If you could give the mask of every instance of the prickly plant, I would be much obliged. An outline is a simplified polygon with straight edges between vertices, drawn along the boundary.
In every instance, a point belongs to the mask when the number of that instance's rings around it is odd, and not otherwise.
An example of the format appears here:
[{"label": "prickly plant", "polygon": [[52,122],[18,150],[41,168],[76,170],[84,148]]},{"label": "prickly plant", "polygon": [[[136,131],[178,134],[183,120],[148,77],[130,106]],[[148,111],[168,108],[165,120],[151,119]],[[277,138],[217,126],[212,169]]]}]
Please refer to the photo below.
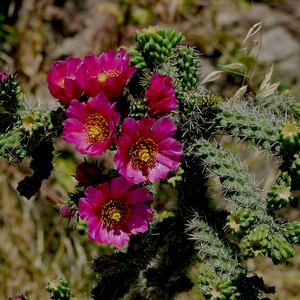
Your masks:
[{"label": "prickly plant", "polygon": [[[69,193],[70,198],[63,203],[62,216],[80,221],[77,228],[96,242],[116,245],[115,252],[97,257],[91,265],[99,280],[91,292],[92,299],[173,299],[181,293],[189,291],[195,283],[206,299],[268,299],[266,294],[274,293],[274,287],[267,287],[261,278],[247,271],[246,263],[248,258],[269,257],[275,265],[284,263],[293,257],[295,244],[300,244],[300,222],[278,219],[277,212],[290,205],[299,189],[300,165],[299,106],[289,92],[276,92],[273,85],[265,84],[259,93],[242,94],[226,99],[219,94],[205,90],[199,81],[201,76],[201,55],[196,49],[184,43],[185,39],[181,33],[155,26],[138,31],[135,35],[136,44],[128,49],[122,48],[117,53],[110,50],[99,57],[93,56],[54,63],[47,79],[50,91],[63,105],[58,110],[34,110],[27,107],[24,101],[17,100],[19,91],[15,86],[2,84],[1,104],[4,109],[1,113],[3,124],[0,139],[0,154],[10,162],[17,163],[30,156],[32,173],[19,183],[18,189],[21,195],[30,198],[39,190],[42,180],[48,178],[52,169],[54,139],[60,136],[69,143],[75,144],[78,151],[97,160],[86,160],[78,166],[75,177],[78,182],[76,193]],[[270,170],[276,170],[277,174],[269,187],[264,179],[256,180],[243,157],[246,151],[270,158]],[[47,287],[53,299],[69,299],[69,289],[60,280],[57,289]],[[64,76],[57,72],[58,68],[65,68]],[[87,220],[87,225],[83,227],[82,220]]]}]

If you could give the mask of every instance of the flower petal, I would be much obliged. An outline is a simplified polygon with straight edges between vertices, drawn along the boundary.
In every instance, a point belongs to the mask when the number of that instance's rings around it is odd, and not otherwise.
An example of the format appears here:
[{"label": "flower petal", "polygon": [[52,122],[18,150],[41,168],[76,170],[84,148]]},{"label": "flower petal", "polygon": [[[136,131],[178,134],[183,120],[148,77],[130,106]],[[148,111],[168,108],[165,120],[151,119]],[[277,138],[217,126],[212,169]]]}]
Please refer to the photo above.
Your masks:
[{"label": "flower petal", "polygon": [[79,199],[78,208],[78,212],[82,220],[87,220],[94,215],[95,208],[89,203],[86,198],[81,198]]},{"label": "flower petal", "polygon": [[159,153],[157,153],[155,157],[159,163],[158,165],[163,165],[171,169],[176,170],[177,170],[179,162],[174,160],[167,156],[163,155]]},{"label": "flower petal", "polygon": [[151,133],[149,136],[151,138],[157,142],[158,142],[166,138],[173,136],[177,128],[175,124],[167,117],[161,117],[163,118],[159,118],[153,126]]},{"label": "flower petal", "polygon": [[120,200],[118,199],[126,200],[123,198],[126,198],[126,195],[133,185],[133,183],[127,180],[123,177],[113,178],[110,184],[111,188],[111,198],[114,200]]},{"label": "flower petal", "polygon": [[127,194],[125,198],[121,198],[125,201],[130,205],[136,204],[137,203],[144,202],[147,200],[153,200],[153,196],[149,193],[148,189],[144,187],[144,188],[135,189],[131,191]]},{"label": "flower petal", "polygon": [[89,114],[85,104],[80,102],[77,100],[72,100],[69,107],[65,112],[68,118],[73,118],[77,119],[81,122],[84,123],[87,118]]},{"label": "flower petal", "polygon": [[102,222],[99,216],[91,216],[87,221],[87,227],[89,235],[93,240],[96,240],[96,238],[101,230],[102,224]]},{"label": "flower petal", "polygon": [[148,178],[150,182],[154,183],[157,179],[161,178],[165,178],[169,171],[169,167],[166,166],[158,162],[155,168],[156,169],[150,169],[149,171]]},{"label": "flower petal", "polygon": [[106,199],[104,194],[103,193],[104,189],[100,190],[95,188],[91,186],[90,186],[85,189],[85,193],[87,201],[98,211],[100,211],[102,207],[106,202]]},{"label": "flower petal", "polygon": [[143,118],[138,122],[137,127],[138,131],[140,136],[143,137],[147,138],[148,137],[152,127],[155,122],[155,119],[151,118]]},{"label": "flower petal", "polygon": [[[121,138],[122,136],[122,135],[126,135],[130,140],[131,141],[136,141],[138,138],[138,134],[136,122],[133,118],[128,118],[130,117],[126,118],[125,118],[121,128]],[[118,139],[116,142],[118,146]]]}]

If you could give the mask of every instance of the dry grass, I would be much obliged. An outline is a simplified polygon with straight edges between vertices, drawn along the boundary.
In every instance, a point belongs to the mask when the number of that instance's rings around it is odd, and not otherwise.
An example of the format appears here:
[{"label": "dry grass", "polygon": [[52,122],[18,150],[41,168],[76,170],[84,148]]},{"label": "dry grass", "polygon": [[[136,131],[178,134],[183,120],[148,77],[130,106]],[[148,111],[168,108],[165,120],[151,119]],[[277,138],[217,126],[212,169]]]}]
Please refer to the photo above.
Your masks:
[{"label": "dry grass", "polygon": [[89,264],[99,252],[99,246],[88,240],[86,236],[82,236],[70,229],[65,219],[59,218],[59,210],[53,206],[57,204],[54,200],[58,200],[60,195],[56,195],[55,199],[48,198],[51,193],[45,185],[38,198],[29,200],[21,198],[15,191],[16,182],[20,179],[21,174],[1,158],[0,163],[0,232],[1,239],[0,254],[0,291],[1,299],[6,299],[10,296],[28,291],[31,300],[49,299],[49,295],[45,289],[47,282],[60,276],[68,281],[72,293],[82,299],[86,298],[85,294],[93,281]]}]

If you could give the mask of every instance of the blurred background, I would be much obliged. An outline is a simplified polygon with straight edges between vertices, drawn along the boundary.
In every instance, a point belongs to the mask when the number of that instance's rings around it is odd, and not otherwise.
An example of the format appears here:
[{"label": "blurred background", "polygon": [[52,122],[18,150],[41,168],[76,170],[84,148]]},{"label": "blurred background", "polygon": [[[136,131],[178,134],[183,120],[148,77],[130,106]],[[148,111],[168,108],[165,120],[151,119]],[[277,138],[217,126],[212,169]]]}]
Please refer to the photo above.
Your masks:
[{"label": "blurred background", "polygon": [[[279,90],[290,90],[293,96],[300,97],[300,0],[274,0],[256,1],[234,0],[78,0],[2,0],[0,4],[0,67],[17,73],[28,102],[46,106],[57,107],[57,103],[49,93],[45,80],[48,70],[54,61],[73,56],[82,58],[88,54],[93,53],[98,55],[110,48],[115,50],[122,45],[129,46],[134,44],[134,31],[153,25],[158,25],[164,28],[170,27],[185,34],[187,43],[193,46],[201,52],[203,62],[201,78],[216,70],[223,70],[222,76],[204,87],[227,97],[232,96],[243,84],[247,84],[250,92],[255,92],[263,80],[267,71],[274,65],[272,80],[280,83]],[[85,300],[95,279],[90,269],[91,261],[102,253],[109,253],[113,248],[99,245],[88,240],[87,236],[78,234],[66,220],[60,218],[58,202],[68,198],[67,192],[75,192],[76,181],[69,174],[75,174],[76,167],[84,158],[75,153],[72,148],[58,140],[55,162],[55,169],[52,173],[51,178],[44,183],[40,192],[30,200],[22,199],[15,190],[18,181],[28,174],[28,161],[22,162],[20,166],[9,165],[0,157],[0,299],[6,299],[11,296],[28,291],[31,300],[48,299],[48,294],[45,289],[47,282],[60,276],[70,282],[71,294]],[[278,293],[270,299],[300,299],[300,251],[297,247],[295,258],[283,265],[275,267],[269,259],[263,258],[249,262],[249,269],[265,279],[266,284],[277,286]],[[254,47],[248,57],[242,44],[251,26],[262,21],[262,29],[253,37],[252,44],[259,40],[259,47]],[[298,202],[282,212],[282,218],[300,221]],[[182,296],[178,299],[202,299],[196,288]],[[228,68],[228,65],[240,63],[247,67],[242,69]]]}]

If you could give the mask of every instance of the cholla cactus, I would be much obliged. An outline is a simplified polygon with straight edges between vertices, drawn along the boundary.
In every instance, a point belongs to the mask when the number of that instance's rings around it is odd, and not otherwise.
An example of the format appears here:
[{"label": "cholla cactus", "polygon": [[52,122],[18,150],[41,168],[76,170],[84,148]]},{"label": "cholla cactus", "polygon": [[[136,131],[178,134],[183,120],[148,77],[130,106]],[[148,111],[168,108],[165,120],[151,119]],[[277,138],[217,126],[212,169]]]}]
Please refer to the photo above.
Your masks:
[{"label": "cholla cactus", "polygon": [[[201,67],[201,55],[194,48],[183,43],[185,39],[181,33],[155,26],[139,31],[135,34],[136,45],[126,49],[121,47],[118,52],[111,50],[98,56],[89,55],[82,59],[72,58],[54,63],[47,77],[50,92],[62,106],[58,110],[29,109],[16,86],[13,76],[2,71],[0,102],[5,111],[1,112],[0,155],[12,162],[19,163],[26,157],[31,157],[30,168],[34,171],[19,183],[18,191],[28,199],[39,190],[42,180],[48,178],[52,169],[53,145],[56,137],[75,145],[78,152],[96,160],[92,162],[84,161],[78,166],[75,177],[78,181],[76,193],[69,193],[70,199],[63,202],[61,216],[78,221],[77,229],[94,241],[125,249],[95,259],[92,266],[99,281],[92,291],[93,299],[173,299],[176,295],[191,289],[193,285],[189,270],[193,266],[198,266],[197,284],[206,299],[218,300],[249,299],[263,299],[258,295],[273,293],[274,289],[265,286],[262,278],[249,274],[243,263],[249,258],[267,256],[277,265],[285,262],[293,256],[293,244],[300,244],[300,222],[287,222],[277,219],[275,212],[288,205],[293,199],[294,192],[299,190],[300,163],[299,124],[299,106],[289,93],[260,94],[224,100],[221,95],[202,89],[199,82]],[[276,158],[279,165],[278,176],[267,190],[251,176],[246,165],[224,142],[224,136],[246,147]],[[54,299],[70,299],[69,290],[66,283],[59,279],[56,285],[50,284],[47,288]]]}]

